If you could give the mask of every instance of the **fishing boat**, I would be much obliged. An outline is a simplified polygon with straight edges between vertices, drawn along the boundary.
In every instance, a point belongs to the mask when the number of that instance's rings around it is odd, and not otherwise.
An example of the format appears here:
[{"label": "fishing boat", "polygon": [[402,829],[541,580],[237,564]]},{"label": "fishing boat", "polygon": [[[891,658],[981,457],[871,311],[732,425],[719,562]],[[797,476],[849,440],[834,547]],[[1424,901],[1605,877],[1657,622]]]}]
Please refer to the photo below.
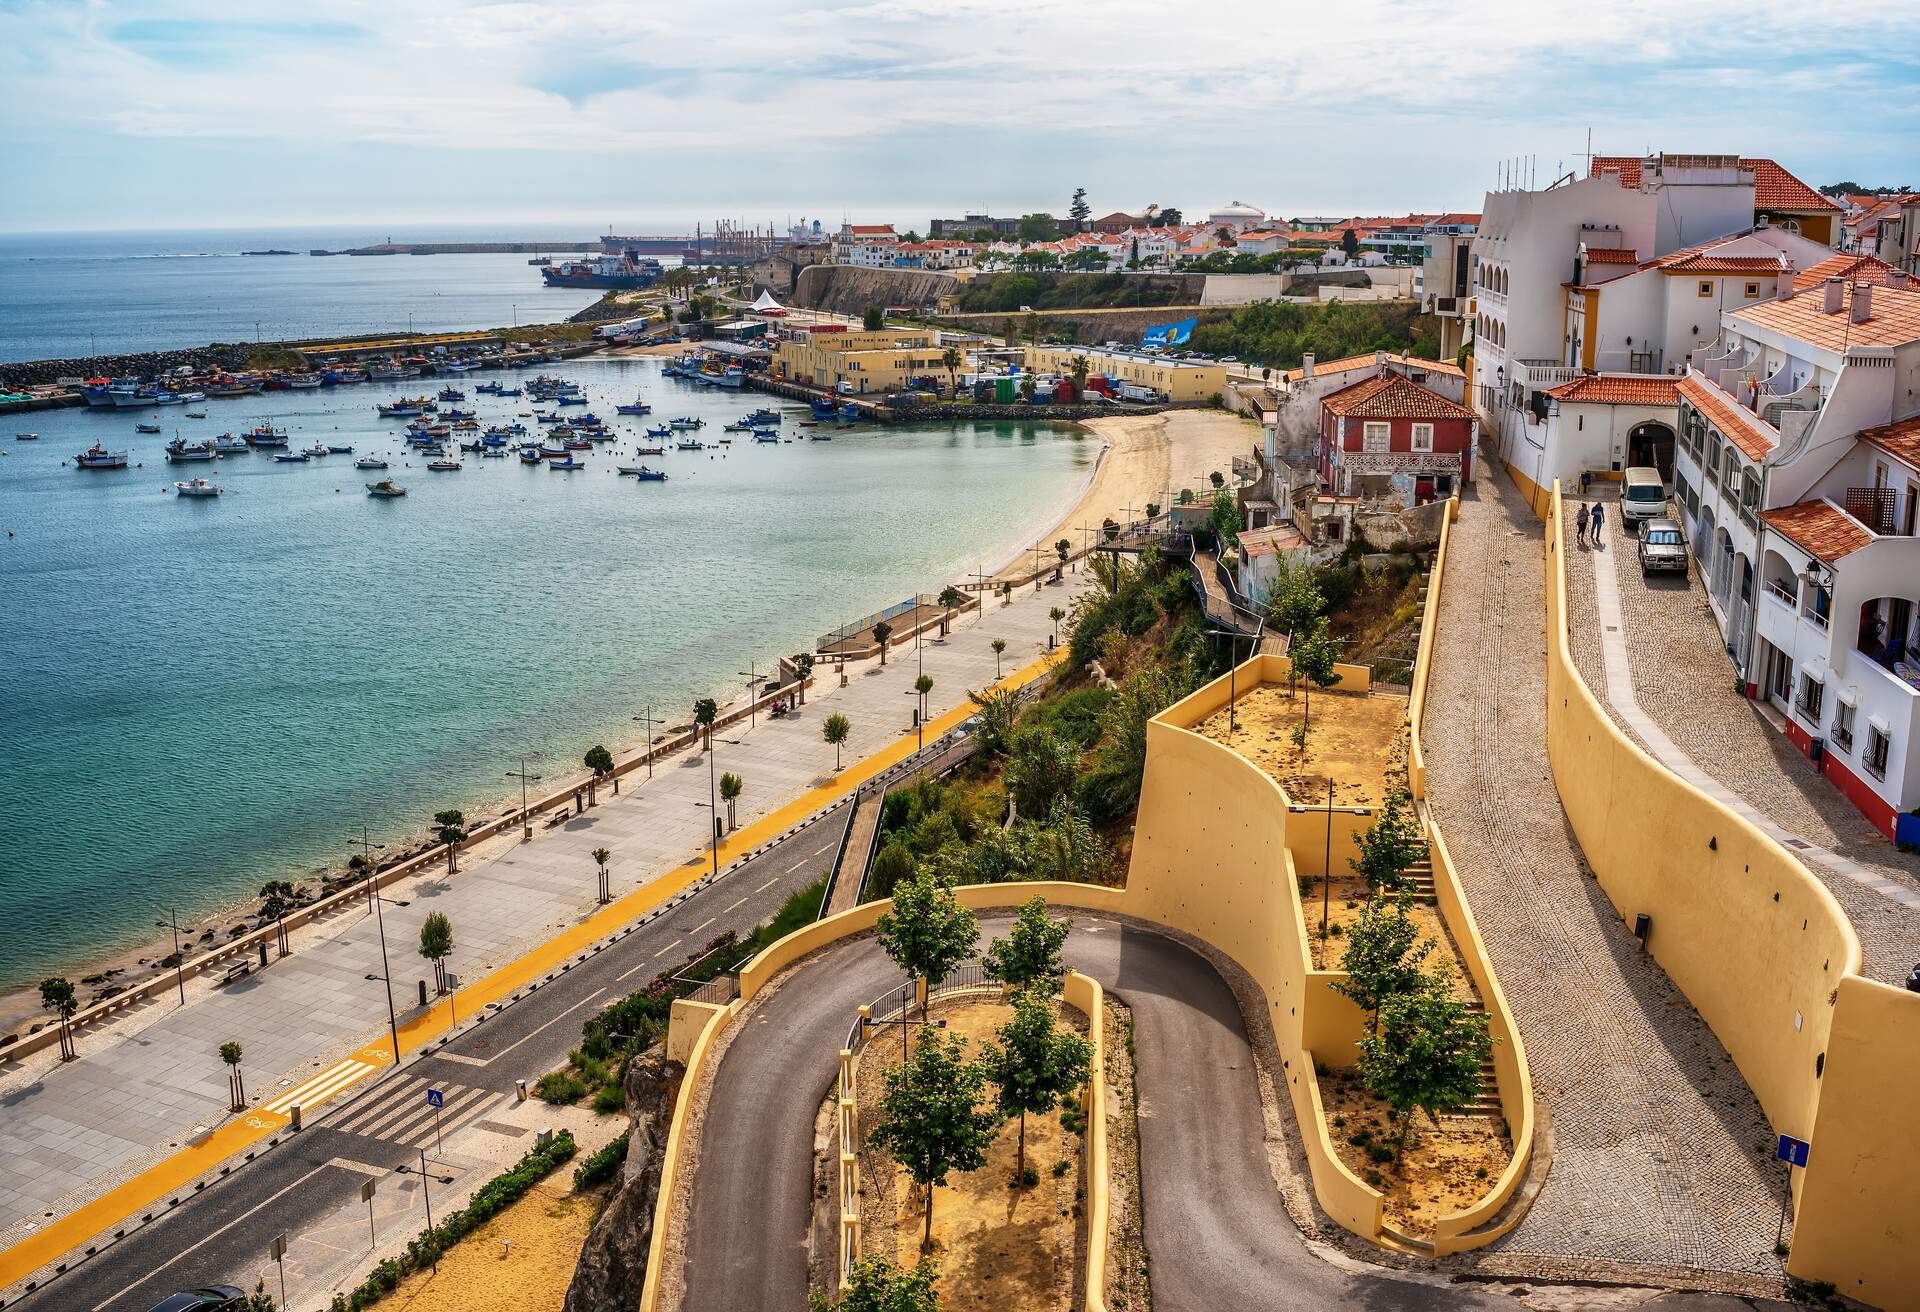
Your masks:
[{"label": "fishing boat", "polygon": [[269,423],[263,423],[243,435],[248,445],[259,448],[284,448],[288,446],[288,436],[285,430],[276,428]]},{"label": "fishing boat", "polygon": [[540,463],[543,457],[541,451],[536,447],[530,447],[519,450],[519,458],[523,464],[536,465]]},{"label": "fishing boat", "polygon": [[315,390],[320,387],[322,381],[320,375],[311,372],[291,375],[286,379],[286,386],[292,390]]},{"label": "fishing boat", "polygon": [[451,459],[438,459],[429,462],[427,468],[434,472],[458,472],[462,467],[461,462]]},{"label": "fishing boat", "polygon": [[354,454],[354,446],[341,444],[328,444],[326,448],[329,453],[336,454]]},{"label": "fishing boat", "polygon": [[314,458],[323,458],[329,454],[329,448],[323,443],[317,443],[303,449],[305,454]]},{"label": "fishing boat", "polygon": [[198,419],[208,418],[206,410],[187,410],[184,413],[187,418]]},{"label": "fishing boat", "polygon": [[809,435],[809,440],[818,442],[823,441],[833,441],[832,433],[817,432]]},{"label": "fishing boat", "polygon": [[570,454],[566,459],[549,461],[547,467],[551,470],[567,472],[571,472],[587,468],[587,464],[574,458]]},{"label": "fishing boat", "polygon": [[438,410],[441,417],[449,421],[464,421],[477,419],[477,410],[463,410],[457,407],[450,406]]},{"label": "fishing boat", "polygon": [[752,436],[755,443],[779,443],[779,433],[773,431],[755,431]]},{"label": "fishing boat", "polygon": [[510,388],[500,387],[495,390],[494,395],[505,398],[509,397],[516,398],[520,397],[524,394],[519,386]]},{"label": "fishing boat", "polygon": [[179,402],[191,404],[204,402],[207,398],[206,392],[197,390],[190,390],[177,393]]},{"label": "fishing boat", "polygon": [[309,463],[310,457],[305,451],[295,452],[288,451],[276,454],[274,458],[277,463]]},{"label": "fishing boat", "polygon": [[158,390],[152,399],[153,404],[161,406],[184,404],[183,399],[179,394],[166,390]]},{"label": "fishing boat", "polygon": [[229,378],[211,383],[205,388],[207,395],[215,397],[236,397],[257,394],[263,390],[263,384],[256,380]]},{"label": "fishing boat", "polygon": [[210,498],[220,496],[225,489],[221,486],[210,483],[207,479],[197,477],[189,481],[177,482],[173,486],[179,496],[189,498]]},{"label": "fishing boat", "polygon": [[623,415],[641,416],[651,413],[652,406],[637,397],[635,401],[631,403],[616,405],[616,413]]},{"label": "fishing boat", "polygon": [[406,495],[406,489],[389,479],[374,483],[365,484],[370,496],[383,499],[397,498]]},{"label": "fishing boat", "polygon": [[445,402],[456,402],[466,399],[465,392],[449,385],[442,388],[437,395],[437,400]]},{"label": "fishing boat", "polygon": [[834,417],[837,409],[836,403],[829,398],[811,398],[810,403],[813,414],[819,419],[830,419]]},{"label": "fishing boat", "polygon": [[157,434],[163,431],[160,424],[142,422],[136,424],[135,429],[136,433],[145,434]]},{"label": "fishing boat", "polygon": [[542,444],[539,448],[539,454],[546,459],[563,459],[568,458],[568,452],[564,445],[550,442]]},{"label": "fishing boat", "polygon": [[560,394],[555,399],[555,403],[560,406],[588,405],[588,398],[581,394],[576,393]]},{"label": "fishing boat", "polygon": [[15,439],[22,442],[32,442],[38,440],[38,434],[29,432],[16,432]]},{"label": "fishing boat", "polygon": [[676,442],[676,449],[682,451],[697,451],[705,449],[704,444],[697,439],[684,439]]},{"label": "fishing boat", "polygon": [[666,449],[662,446],[637,446],[634,453],[639,456],[659,456],[664,455]]},{"label": "fishing boat", "polygon": [[168,444],[165,451],[166,459],[170,462],[210,461],[215,458],[216,452],[211,442],[191,444],[177,438]]},{"label": "fishing boat", "polygon": [[430,457],[444,457],[449,454],[446,448],[442,445],[436,443],[416,448],[416,453]]},{"label": "fishing boat", "polygon": [[385,418],[423,415],[425,408],[424,398],[415,399],[403,398],[396,401],[377,404],[378,415]]},{"label": "fishing boat", "polygon": [[635,476],[638,481],[666,481],[668,476],[666,472],[652,470],[643,466],[635,470]]},{"label": "fishing boat", "polygon": [[704,427],[704,421],[698,418],[686,417],[679,417],[669,421],[668,427],[674,430],[696,430]]},{"label": "fishing boat", "polygon": [[590,451],[593,447],[592,441],[588,439],[577,438],[567,440],[562,444],[567,451]]},{"label": "fishing boat", "polygon": [[86,451],[74,457],[76,467],[83,469],[106,469],[127,468],[131,452],[124,450],[116,452],[106,450],[97,443]]},{"label": "fishing boat", "polygon": [[230,455],[244,454],[252,450],[244,438],[237,438],[230,434],[221,434],[213,439],[216,454],[224,456]]},{"label": "fishing boat", "polygon": [[362,470],[384,470],[389,467],[387,461],[373,457],[362,457],[355,462],[355,468]]},{"label": "fishing boat", "polygon": [[645,431],[645,435],[650,438],[666,438],[671,436],[673,431],[671,426],[664,425],[657,428],[648,427]]},{"label": "fishing boat", "polygon": [[760,407],[745,416],[745,422],[761,426],[776,425],[782,422],[783,417],[780,412],[766,407]]},{"label": "fishing boat", "polygon": [[840,407],[839,418],[844,423],[854,423],[862,417],[862,413],[857,406],[850,402]]},{"label": "fishing boat", "polygon": [[754,427],[753,423],[745,419],[727,424],[723,428],[723,432],[733,433],[746,432],[751,432]]},{"label": "fishing boat", "polygon": [[483,459],[488,459],[505,458],[507,453],[504,449],[496,447],[489,447],[479,452]]},{"label": "fishing boat", "polygon": [[735,365],[719,369],[704,369],[695,376],[696,380],[704,384],[730,390],[737,390],[744,387],[745,371],[739,366]]}]

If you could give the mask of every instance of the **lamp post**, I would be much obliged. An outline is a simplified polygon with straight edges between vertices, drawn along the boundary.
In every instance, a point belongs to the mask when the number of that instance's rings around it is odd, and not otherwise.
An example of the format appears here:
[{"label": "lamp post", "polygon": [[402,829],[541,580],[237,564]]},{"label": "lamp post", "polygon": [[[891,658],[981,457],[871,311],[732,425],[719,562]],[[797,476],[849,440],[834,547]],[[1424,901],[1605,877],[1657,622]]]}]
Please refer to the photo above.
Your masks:
[{"label": "lamp post", "polygon": [[179,929],[177,921],[177,911],[170,907],[168,920],[155,922],[157,927],[171,927],[176,974],[176,981],[179,992],[180,1005],[185,1006],[183,964],[179,940]]},{"label": "lamp post", "polygon": [[756,721],[755,690],[758,686],[757,665],[751,659],[749,671],[735,673],[746,680],[746,689],[749,700],[750,728],[754,727]]},{"label": "lamp post", "polygon": [[376,892],[371,893],[374,899],[383,961],[382,979],[385,987],[387,1004],[389,1009],[390,1031],[395,1067],[399,1067],[401,1059],[397,1036],[397,1018],[391,984],[391,972],[384,932],[384,918],[379,906],[388,900]]},{"label": "lamp post", "polygon": [[528,773],[528,764],[533,761],[544,759],[544,752],[535,751],[519,754],[520,768],[514,772],[508,772],[506,777],[510,779],[518,778],[522,787],[522,803],[523,843],[530,842],[532,837],[528,807],[527,786],[530,781],[538,781],[543,776]]},{"label": "lamp post", "polygon": [[655,725],[662,725],[666,722],[653,716],[650,702],[644,715],[632,717],[634,721],[644,723],[647,740],[647,759],[648,777],[653,778],[653,730]]},{"label": "lamp post", "polygon": [[373,900],[377,890],[376,869],[372,854],[374,850],[384,850],[384,845],[371,844],[369,828],[363,822],[363,834],[359,841],[362,851],[363,866],[369,899],[368,911],[371,915],[376,909]]}]

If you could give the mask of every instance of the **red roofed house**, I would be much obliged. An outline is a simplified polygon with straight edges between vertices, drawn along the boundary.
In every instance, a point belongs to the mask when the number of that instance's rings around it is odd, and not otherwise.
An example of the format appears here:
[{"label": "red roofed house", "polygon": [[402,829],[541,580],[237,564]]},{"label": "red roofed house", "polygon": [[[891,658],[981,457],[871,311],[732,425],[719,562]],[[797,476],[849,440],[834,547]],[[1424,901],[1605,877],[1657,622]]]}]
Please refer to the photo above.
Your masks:
[{"label": "red roofed house", "polygon": [[1472,411],[1394,372],[1384,372],[1325,396],[1321,403],[1319,470],[1324,485],[1337,494],[1364,495],[1412,506],[1450,497],[1470,475],[1476,424]]},{"label": "red roofed house", "polygon": [[892,266],[900,240],[891,225],[855,225],[844,223],[832,238],[830,263],[875,268]]},{"label": "red roofed house", "polygon": [[[1754,220],[1765,220],[1769,226],[1782,227],[1832,248],[1840,238],[1839,221],[1847,208],[1796,177],[1769,158],[1742,158],[1737,159],[1738,168],[1754,177]],[[1596,156],[1591,160],[1590,176],[1616,176],[1623,188],[1636,189],[1642,187],[1644,163],[1639,157]],[[1662,162],[1683,165],[1695,160],[1713,160],[1721,157],[1664,155],[1657,158]]]}]

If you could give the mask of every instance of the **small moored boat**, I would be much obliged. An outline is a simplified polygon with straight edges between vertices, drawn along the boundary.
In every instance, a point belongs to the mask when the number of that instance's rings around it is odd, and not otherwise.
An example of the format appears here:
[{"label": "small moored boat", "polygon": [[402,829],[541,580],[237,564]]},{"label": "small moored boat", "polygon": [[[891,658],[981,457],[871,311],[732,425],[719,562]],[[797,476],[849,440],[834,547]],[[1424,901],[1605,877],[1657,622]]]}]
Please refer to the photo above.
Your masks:
[{"label": "small moored boat", "polygon": [[384,470],[389,468],[387,461],[369,456],[359,458],[355,463],[355,468],[362,470]]},{"label": "small moored boat", "polygon": [[406,495],[406,489],[389,479],[374,483],[365,484],[370,496],[384,499],[397,498]]},{"label": "small moored boat", "polygon": [[174,483],[174,488],[179,496],[189,498],[210,498],[220,496],[225,489],[218,485],[213,484],[206,479],[197,477],[192,480]]},{"label": "small moored boat", "polygon": [[587,464],[570,456],[561,460],[552,460],[548,462],[548,469],[556,471],[571,472],[587,468]]},{"label": "small moored boat", "polygon": [[450,459],[431,460],[426,467],[432,472],[458,472],[463,466],[459,461]]},{"label": "small moored boat", "polygon": [[136,424],[135,429],[136,433],[145,434],[158,434],[163,431],[160,424],[142,422]]}]

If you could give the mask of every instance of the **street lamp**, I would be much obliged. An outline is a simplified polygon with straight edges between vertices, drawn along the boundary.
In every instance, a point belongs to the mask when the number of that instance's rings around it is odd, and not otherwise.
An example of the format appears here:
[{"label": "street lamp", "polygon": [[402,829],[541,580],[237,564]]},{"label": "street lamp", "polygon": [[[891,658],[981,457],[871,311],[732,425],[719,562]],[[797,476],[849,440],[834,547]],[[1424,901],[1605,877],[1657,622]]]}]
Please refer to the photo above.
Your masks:
[{"label": "street lamp", "polygon": [[528,773],[528,762],[544,759],[544,752],[533,751],[519,754],[520,769],[515,772],[508,772],[506,777],[510,779],[518,778],[522,787],[522,803],[523,843],[531,842],[532,834],[528,809],[527,786],[530,781],[538,781],[543,776]]},{"label": "street lamp", "polygon": [[743,672],[736,672],[738,676],[746,679],[746,690],[749,698],[750,728],[755,726],[755,690],[758,684],[757,666],[751,659],[749,671]]},{"label": "street lamp", "polygon": [[359,842],[362,849],[363,868],[367,885],[369,900],[368,910],[371,915],[375,910],[373,899],[377,886],[375,878],[376,868],[372,855],[374,850],[384,850],[385,845],[371,845],[368,827],[363,823],[363,833]]},{"label": "street lamp", "polygon": [[[397,1070],[401,1060],[397,1036],[397,1017],[391,985],[391,971],[384,931],[384,918],[379,906],[389,901],[376,891],[372,893],[375,904],[383,962],[382,980],[385,986],[390,1022],[390,1034],[395,1066]],[[407,905],[396,901],[394,905]]]},{"label": "street lamp", "polygon": [[185,1006],[183,967],[183,962],[179,940],[179,930],[176,911],[170,907],[168,920],[155,922],[157,927],[170,927],[172,932],[173,950],[175,959],[176,979],[179,995],[180,1005]]},{"label": "street lamp", "polygon": [[657,725],[664,725],[666,721],[653,716],[650,702],[644,715],[632,717],[634,721],[644,723],[647,739],[647,758],[648,778],[653,777],[653,728]]}]

